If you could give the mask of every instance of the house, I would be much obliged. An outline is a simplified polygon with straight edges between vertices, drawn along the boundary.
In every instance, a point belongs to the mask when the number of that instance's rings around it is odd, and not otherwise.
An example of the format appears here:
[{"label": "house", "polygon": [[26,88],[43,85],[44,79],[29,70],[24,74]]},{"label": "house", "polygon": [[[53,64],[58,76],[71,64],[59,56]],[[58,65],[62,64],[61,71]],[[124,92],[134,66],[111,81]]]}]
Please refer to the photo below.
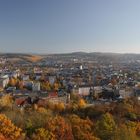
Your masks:
[{"label": "house", "polygon": [[21,71],[17,70],[11,73],[11,77],[18,78],[16,77],[20,76],[20,72]]},{"label": "house", "polygon": [[135,85],[134,89],[134,93],[138,100],[140,100],[140,85],[139,87],[140,84],[140,83],[136,85]]},{"label": "house", "polygon": [[23,81],[28,81],[29,79],[29,75],[23,75],[22,77]]},{"label": "house", "polygon": [[91,93],[90,92],[91,87],[89,86],[80,86],[78,89],[78,94],[81,96],[87,96]]},{"label": "house", "polygon": [[32,89],[33,81],[23,81],[23,86],[26,87],[26,88],[31,90]]},{"label": "house", "polygon": [[99,96],[102,92],[103,91],[101,86],[95,86],[93,89],[93,96],[96,98],[100,97]]},{"label": "house", "polygon": [[132,90],[128,91],[125,89],[120,89],[119,91],[119,95],[124,99],[129,97],[132,96],[132,91],[130,91]]},{"label": "house", "polygon": [[32,86],[32,90],[35,91],[40,91],[40,82],[35,82],[37,83],[33,83]]},{"label": "house", "polygon": [[53,85],[56,79],[56,76],[49,76],[49,82],[52,86]]},{"label": "house", "polygon": [[35,80],[39,80],[41,78],[41,74],[36,74],[35,76]]},{"label": "house", "polygon": [[48,97],[54,98],[52,97],[58,97],[58,93],[56,92],[49,92]]},{"label": "house", "polygon": [[2,76],[0,78],[0,87],[3,88],[4,88],[8,85],[9,81],[9,77],[6,75]]},{"label": "house", "polygon": [[16,90],[16,87],[8,87],[6,90],[8,93],[13,92]]}]

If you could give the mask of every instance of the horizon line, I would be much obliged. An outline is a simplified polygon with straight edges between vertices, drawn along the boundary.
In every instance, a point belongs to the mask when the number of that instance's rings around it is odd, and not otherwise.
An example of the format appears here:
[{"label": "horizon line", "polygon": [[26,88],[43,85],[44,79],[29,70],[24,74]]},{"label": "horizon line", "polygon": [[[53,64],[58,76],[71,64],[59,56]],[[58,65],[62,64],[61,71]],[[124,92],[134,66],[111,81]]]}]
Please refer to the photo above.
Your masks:
[{"label": "horizon line", "polygon": [[62,54],[66,54],[81,53],[88,53],[86,54],[94,53],[98,53],[113,54],[140,54],[140,51],[139,53],[133,52],[115,52],[111,51],[113,52],[109,51],[111,52],[105,51],[71,51],[69,52],[61,52],[63,53],[58,52],[46,53],[37,52],[39,53],[35,52],[0,52],[0,54],[23,54],[38,55],[49,55]]}]

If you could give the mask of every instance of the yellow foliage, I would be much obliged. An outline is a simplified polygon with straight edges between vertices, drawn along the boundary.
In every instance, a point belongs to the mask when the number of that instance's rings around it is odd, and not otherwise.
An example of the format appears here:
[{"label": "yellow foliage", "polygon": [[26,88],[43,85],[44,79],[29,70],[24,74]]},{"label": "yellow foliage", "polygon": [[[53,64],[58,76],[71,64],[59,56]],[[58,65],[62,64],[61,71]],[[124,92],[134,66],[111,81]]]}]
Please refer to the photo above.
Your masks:
[{"label": "yellow foliage", "polygon": [[135,133],[137,128],[137,124],[134,122],[130,121],[126,123],[127,128],[133,132]]},{"label": "yellow foliage", "polygon": [[12,107],[13,101],[12,96],[8,95],[3,96],[0,100],[0,105],[6,107],[4,106],[8,107]]},{"label": "yellow foliage", "polygon": [[66,108],[65,107],[64,103],[61,102],[61,103],[56,104],[55,106],[56,110],[61,112],[62,111]]},{"label": "yellow foliage", "polygon": [[70,115],[68,118],[71,124],[72,129],[74,137],[74,139],[79,140],[99,140],[99,139],[95,137],[92,130],[93,124],[89,119],[81,119],[79,116],[75,115]]},{"label": "yellow foliage", "polygon": [[58,83],[54,83],[54,89],[57,90],[58,90],[59,86],[59,84]]},{"label": "yellow foliage", "polygon": [[47,111],[44,107],[40,107],[36,110],[41,113],[46,113]]},{"label": "yellow foliage", "polygon": [[44,90],[51,90],[51,86],[49,82],[42,82],[41,85],[41,89]]},{"label": "yellow foliage", "polygon": [[40,129],[37,129],[35,133],[32,137],[33,140],[55,140],[55,136],[50,132],[47,130],[43,128],[38,128]]},{"label": "yellow foliage", "polygon": [[0,115],[0,125],[1,123],[0,128],[0,133],[7,138],[11,139],[9,140],[14,140],[18,139],[21,135],[22,130],[14,125],[11,121],[11,120],[8,119],[5,115],[1,114]]},{"label": "yellow foliage", "polygon": [[85,107],[86,103],[85,103],[84,99],[80,99],[78,104],[80,108],[81,107]]},{"label": "yellow foliage", "polygon": [[136,122],[138,123],[130,121],[126,123],[127,128],[130,130],[132,130],[130,131],[137,135],[140,136],[140,122]]},{"label": "yellow foliage", "polygon": [[137,123],[136,131],[136,135],[140,136],[140,122]]}]

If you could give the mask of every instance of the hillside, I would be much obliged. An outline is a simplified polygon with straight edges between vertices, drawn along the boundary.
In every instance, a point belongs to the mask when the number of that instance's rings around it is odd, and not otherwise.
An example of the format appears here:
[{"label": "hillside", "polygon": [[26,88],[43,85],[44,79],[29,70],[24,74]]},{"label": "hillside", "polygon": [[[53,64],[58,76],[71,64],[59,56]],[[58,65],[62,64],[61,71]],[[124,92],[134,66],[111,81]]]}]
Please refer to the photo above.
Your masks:
[{"label": "hillside", "polygon": [[109,61],[115,62],[113,61],[118,62],[135,61],[140,60],[140,54],[127,54],[111,53],[106,53],[94,52],[90,53],[82,52],[75,52],[73,53],[56,54],[39,55],[33,54],[28,54],[10,53],[0,54],[0,57],[7,58],[11,62],[27,62],[32,63],[39,62],[43,60],[43,61],[52,60],[56,61],[58,60],[62,60],[77,59],[84,59],[86,61],[93,61],[95,60],[104,62],[111,62]]},{"label": "hillside", "polygon": [[12,53],[8,53],[4,54],[0,54],[0,57],[5,58],[6,58],[11,62],[22,62],[20,61],[29,62],[37,62],[39,61],[44,57],[40,55],[36,55],[32,54],[34,55],[30,54],[26,54]]}]

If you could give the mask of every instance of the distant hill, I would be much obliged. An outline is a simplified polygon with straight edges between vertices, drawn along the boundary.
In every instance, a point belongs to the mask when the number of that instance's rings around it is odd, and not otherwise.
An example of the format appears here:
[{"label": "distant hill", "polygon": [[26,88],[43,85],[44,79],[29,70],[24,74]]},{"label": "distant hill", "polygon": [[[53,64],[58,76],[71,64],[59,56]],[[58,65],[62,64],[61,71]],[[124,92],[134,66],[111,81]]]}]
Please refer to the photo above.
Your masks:
[{"label": "distant hill", "polygon": [[106,62],[124,62],[133,61],[140,60],[140,54],[134,54],[128,53],[124,54],[120,53],[109,53],[93,52],[89,53],[85,52],[75,52],[71,53],[67,53],[57,54],[44,55],[44,56],[43,60],[52,59],[57,61],[58,60],[64,60],[68,61],[67,60],[76,58],[79,59],[84,59],[85,61],[88,60],[86,61],[90,60],[88,61],[93,61],[97,60],[95,61]]},{"label": "distant hill", "polygon": [[43,56],[39,55],[24,54],[14,53],[6,53],[4,54],[0,54],[0,57],[8,58],[10,62],[11,61],[17,62],[20,61],[35,62],[37,62],[41,60],[42,58],[43,60]]},{"label": "distant hill", "polygon": [[53,54],[42,55],[34,54],[26,54],[12,53],[8,53],[2,54],[1,52],[0,57],[10,58],[9,59],[10,61],[15,62],[19,62],[21,61],[33,63],[42,61],[47,60],[60,60],[58,59],[63,60],[67,60],[75,58],[89,60],[94,61],[94,60],[106,62],[115,61],[115,62],[132,60],[140,60],[140,54],[133,54],[129,53],[125,54],[117,53],[109,53],[93,52],[89,53],[85,52],[74,52],[72,53]]}]

